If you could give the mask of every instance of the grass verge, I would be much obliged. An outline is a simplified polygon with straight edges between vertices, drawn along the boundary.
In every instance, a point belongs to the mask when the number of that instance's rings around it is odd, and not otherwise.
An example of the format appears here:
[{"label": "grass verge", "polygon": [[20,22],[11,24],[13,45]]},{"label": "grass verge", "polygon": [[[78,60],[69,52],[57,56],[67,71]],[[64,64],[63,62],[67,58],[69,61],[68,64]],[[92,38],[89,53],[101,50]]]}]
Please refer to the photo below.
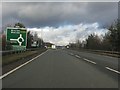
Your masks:
[{"label": "grass verge", "polygon": [[14,62],[18,60],[20,60],[26,57],[34,54],[38,52],[36,51],[27,51],[25,52],[19,53],[8,55],[2,57],[2,65],[4,65]]},{"label": "grass verge", "polygon": [[17,54],[16,52],[16,54],[12,54],[8,55],[2,57],[2,74],[4,74],[9,71],[13,69],[26,62],[30,60],[40,54],[47,50],[48,49],[42,48],[44,49],[39,49],[32,51],[28,51]]}]

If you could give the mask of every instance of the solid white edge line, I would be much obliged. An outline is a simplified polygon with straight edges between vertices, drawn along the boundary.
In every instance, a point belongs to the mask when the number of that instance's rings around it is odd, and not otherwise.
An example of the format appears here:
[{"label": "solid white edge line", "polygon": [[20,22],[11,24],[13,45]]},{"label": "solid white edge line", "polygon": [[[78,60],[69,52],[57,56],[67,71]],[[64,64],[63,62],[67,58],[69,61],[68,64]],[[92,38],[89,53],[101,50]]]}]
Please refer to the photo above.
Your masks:
[{"label": "solid white edge line", "polygon": [[84,59],[84,60],[89,62],[93,64],[96,64],[96,62],[94,62],[85,58]]},{"label": "solid white edge line", "polygon": [[17,70],[31,62],[37,58],[41,56],[47,52],[48,50],[44,52],[35,57],[28,61],[17,67],[10,71],[6,73],[1,76],[0,75],[0,79],[1,79],[7,76]]},{"label": "solid white edge line", "polygon": [[107,67],[104,67],[109,70],[117,73],[120,74],[120,72],[111,68]]}]

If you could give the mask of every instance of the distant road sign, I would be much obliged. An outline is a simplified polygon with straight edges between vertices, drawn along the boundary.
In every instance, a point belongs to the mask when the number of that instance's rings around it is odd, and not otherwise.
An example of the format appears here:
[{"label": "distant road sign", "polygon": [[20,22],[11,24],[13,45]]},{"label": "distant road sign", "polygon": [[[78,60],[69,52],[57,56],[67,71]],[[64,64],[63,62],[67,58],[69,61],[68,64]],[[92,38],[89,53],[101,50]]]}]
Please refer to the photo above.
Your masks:
[{"label": "distant road sign", "polygon": [[10,42],[13,47],[13,49],[17,50],[21,50],[26,49],[27,41],[27,32],[26,28],[14,28],[8,27],[6,30],[6,40]]}]

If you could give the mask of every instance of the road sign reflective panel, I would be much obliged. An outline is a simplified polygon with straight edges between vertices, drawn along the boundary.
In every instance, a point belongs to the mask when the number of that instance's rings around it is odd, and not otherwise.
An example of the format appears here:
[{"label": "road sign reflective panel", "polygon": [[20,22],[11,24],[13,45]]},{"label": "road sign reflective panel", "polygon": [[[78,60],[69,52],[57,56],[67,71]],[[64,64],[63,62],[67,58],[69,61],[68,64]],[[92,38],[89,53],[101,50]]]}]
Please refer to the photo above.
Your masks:
[{"label": "road sign reflective panel", "polygon": [[27,41],[27,30],[24,28],[12,28],[8,27],[6,31],[6,40],[10,42],[14,49],[21,49],[19,50],[23,49],[26,49]]}]

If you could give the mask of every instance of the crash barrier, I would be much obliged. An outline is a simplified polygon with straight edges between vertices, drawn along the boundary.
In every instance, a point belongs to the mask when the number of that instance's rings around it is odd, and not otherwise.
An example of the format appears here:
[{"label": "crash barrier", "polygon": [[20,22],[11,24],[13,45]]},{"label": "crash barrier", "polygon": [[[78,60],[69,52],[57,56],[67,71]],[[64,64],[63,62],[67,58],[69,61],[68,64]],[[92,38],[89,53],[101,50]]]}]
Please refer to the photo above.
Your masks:
[{"label": "crash barrier", "polygon": [[97,50],[92,50],[95,52],[107,53],[111,54],[115,54],[120,55],[120,52],[113,51],[109,51]]},{"label": "crash barrier", "polygon": [[20,50],[12,50],[4,51],[0,51],[1,55],[3,56],[11,54],[22,53],[26,51],[33,51],[41,49],[39,48],[30,48],[32,49]]},{"label": "crash barrier", "polygon": [[98,50],[86,49],[81,49],[81,52],[83,50],[84,51],[93,52],[105,55],[116,57],[120,57],[120,52],[114,51],[110,51]]},{"label": "crash barrier", "polygon": [[111,51],[99,50],[88,49],[84,49],[80,48],[82,49],[72,48],[71,49],[79,51],[83,51],[90,52],[97,53],[110,56],[116,57],[120,57],[120,52],[116,51]]}]

